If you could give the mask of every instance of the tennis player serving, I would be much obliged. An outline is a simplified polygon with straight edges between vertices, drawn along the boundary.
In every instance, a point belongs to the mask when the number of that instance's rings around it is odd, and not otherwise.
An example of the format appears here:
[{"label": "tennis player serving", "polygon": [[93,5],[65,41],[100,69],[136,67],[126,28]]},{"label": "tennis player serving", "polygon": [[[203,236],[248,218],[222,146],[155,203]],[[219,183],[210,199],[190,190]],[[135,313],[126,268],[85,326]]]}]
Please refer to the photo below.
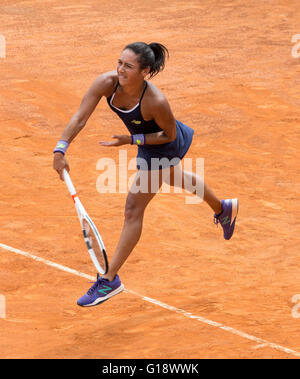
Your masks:
[{"label": "tennis player serving", "polygon": [[[159,43],[151,43],[137,42],[128,45],[124,48],[119,58],[116,71],[104,73],[97,78],[88,90],[83,99],[79,108],[65,128],[54,150],[54,159],[53,166],[63,181],[63,169],[69,170],[69,166],[65,156],[66,151],[69,145],[75,137],[83,128],[102,97],[106,97],[109,107],[122,119],[130,134],[114,135],[112,141],[99,143],[104,146],[138,145],[136,180],[132,185],[138,188],[138,182],[142,180],[141,174],[147,176],[149,191],[137,191],[129,190],[126,201],[124,223],[120,239],[110,262],[108,272],[100,277],[98,272],[96,281],[84,296],[76,302],[81,306],[93,306],[101,303],[118,293],[123,286],[118,275],[120,269],[138,242],[142,231],[144,211],[163,183],[163,170],[169,170],[168,184],[172,186],[180,186],[188,190],[184,183],[191,183],[190,192],[197,194],[195,187],[198,182],[202,184],[204,191],[202,191],[203,200],[210,206],[214,213],[214,222],[222,226],[225,240],[229,240],[233,235],[238,209],[238,199],[219,200],[203,179],[194,173],[182,171],[180,162],[187,152],[192,142],[194,131],[186,125],[175,119],[165,96],[156,86],[145,80],[151,78],[163,70],[168,52],[167,48]],[[153,170],[157,170],[158,181],[155,192],[151,183]],[[159,158],[161,163],[160,167],[154,166],[152,158]],[[178,177],[183,179],[178,185]]]}]

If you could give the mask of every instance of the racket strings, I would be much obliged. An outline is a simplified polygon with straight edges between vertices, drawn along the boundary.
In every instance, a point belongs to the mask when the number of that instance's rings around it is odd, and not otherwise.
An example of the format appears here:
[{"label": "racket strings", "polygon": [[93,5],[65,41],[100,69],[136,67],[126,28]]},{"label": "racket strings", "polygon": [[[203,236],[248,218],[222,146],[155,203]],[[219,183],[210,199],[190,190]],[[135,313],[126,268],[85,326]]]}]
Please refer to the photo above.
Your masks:
[{"label": "racket strings", "polygon": [[87,219],[82,219],[83,232],[84,238],[89,252],[93,262],[96,267],[98,272],[102,274],[106,273],[108,269],[108,265],[106,253],[103,243],[99,234],[96,228],[93,224],[91,220],[86,215]]},{"label": "racket strings", "polygon": [[92,249],[96,256],[96,257],[101,265],[103,265],[105,261],[103,255],[102,250],[99,245],[95,236],[92,230],[92,229],[89,228],[87,232],[87,234],[89,241],[90,248]]}]

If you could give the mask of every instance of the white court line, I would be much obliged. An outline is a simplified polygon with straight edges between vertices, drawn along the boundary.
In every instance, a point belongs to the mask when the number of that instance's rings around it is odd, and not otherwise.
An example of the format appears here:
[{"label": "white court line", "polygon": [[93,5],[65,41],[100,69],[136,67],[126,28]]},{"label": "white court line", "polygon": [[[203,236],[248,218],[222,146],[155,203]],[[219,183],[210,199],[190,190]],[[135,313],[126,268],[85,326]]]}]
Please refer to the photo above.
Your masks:
[{"label": "white court line", "polygon": [[6,300],[5,296],[0,294],[0,318],[5,319],[6,317]]},{"label": "white court line", "polygon": [[[125,289],[125,292],[132,294],[140,298],[144,301],[146,301],[166,309],[182,315],[188,318],[196,320],[204,324],[212,326],[240,337],[254,342],[259,345],[253,348],[257,348],[267,347],[292,355],[296,357],[300,357],[300,353],[291,349],[282,346],[262,339],[248,334],[233,328],[229,327],[217,322],[204,318],[204,317],[195,315],[182,309],[180,309],[159,301],[139,294],[131,290]],[[9,246],[4,244],[0,243],[0,248],[23,256],[45,264],[63,271],[91,280],[96,280],[93,276],[88,275],[62,265],[34,255],[18,249]]]}]

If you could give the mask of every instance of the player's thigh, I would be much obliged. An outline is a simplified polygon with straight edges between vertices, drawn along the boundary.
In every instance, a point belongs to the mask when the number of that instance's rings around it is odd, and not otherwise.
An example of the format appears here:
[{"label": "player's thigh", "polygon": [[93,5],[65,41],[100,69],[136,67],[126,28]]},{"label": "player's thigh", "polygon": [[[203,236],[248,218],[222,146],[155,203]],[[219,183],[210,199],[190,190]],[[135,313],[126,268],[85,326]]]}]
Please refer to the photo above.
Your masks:
[{"label": "player's thigh", "polygon": [[182,169],[181,163],[179,164],[171,167],[167,169],[163,170],[162,176],[163,182],[173,187],[177,187],[184,188],[184,177],[185,173]]},{"label": "player's thigh", "polygon": [[125,210],[125,215],[141,215],[149,203],[153,198],[159,190],[162,184],[162,175],[161,170],[157,170],[156,172],[152,171],[139,171],[136,175],[132,184],[129,192],[127,196]]}]

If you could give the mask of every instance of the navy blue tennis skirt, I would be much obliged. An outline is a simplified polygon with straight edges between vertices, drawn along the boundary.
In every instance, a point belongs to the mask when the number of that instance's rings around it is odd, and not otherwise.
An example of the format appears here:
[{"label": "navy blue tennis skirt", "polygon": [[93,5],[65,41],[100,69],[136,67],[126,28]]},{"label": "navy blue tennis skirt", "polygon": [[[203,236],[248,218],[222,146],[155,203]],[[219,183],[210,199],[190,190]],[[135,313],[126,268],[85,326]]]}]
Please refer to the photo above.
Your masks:
[{"label": "navy blue tennis skirt", "polygon": [[194,130],[188,126],[177,120],[176,121],[176,128],[177,132],[176,139],[169,143],[158,145],[148,145],[138,146],[137,165],[138,170],[152,170],[163,169],[169,167],[176,166],[185,155],[187,152],[192,142]]}]

